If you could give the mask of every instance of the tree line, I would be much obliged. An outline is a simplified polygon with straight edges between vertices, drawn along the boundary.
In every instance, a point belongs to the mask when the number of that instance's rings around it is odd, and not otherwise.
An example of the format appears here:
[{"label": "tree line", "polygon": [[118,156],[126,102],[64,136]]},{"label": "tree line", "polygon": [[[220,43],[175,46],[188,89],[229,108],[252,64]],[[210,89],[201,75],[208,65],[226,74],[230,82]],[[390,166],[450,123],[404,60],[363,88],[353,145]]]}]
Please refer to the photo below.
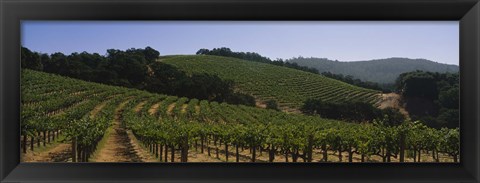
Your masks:
[{"label": "tree line", "polygon": [[[445,128],[459,128],[459,73],[441,73],[421,71],[414,71],[401,74],[396,81],[394,90],[402,96],[401,102],[405,104],[405,108],[408,112],[412,121],[420,121],[429,127],[438,129]],[[307,99],[304,103],[300,110],[305,114],[312,115],[319,115],[324,118],[350,121],[355,122],[361,122],[377,120],[382,120],[392,125],[397,125],[404,121],[403,115],[396,109],[391,108],[379,109],[370,104],[356,101],[344,102],[327,102],[316,99]]]},{"label": "tree line", "polygon": [[396,81],[396,91],[401,94],[403,98],[403,102],[406,103],[406,109],[413,120],[419,120],[424,122],[427,126],[439,129],[443,127],[454,128],[459,127],[459,73],[444,73],[420,71],[414,71],[401,74]]},{"label": "tree line", "polygon": [[224,80],[215,75],[201,74],[188,75],[172,66],[156,61],[161,53],[150,47],[139,49],[134,48],[125,50],[108,49],[106,55],[101,55],[97,53],[77,52],[67,55],[60,53],[47,54],[43,53],[33,52],[27,48],[21,47],[21,67],[23,68],[47,72],[84,80],[111,85],[140,89],[152,92],[191,98],[235,104],[241,104],[251,106],[255,106],[255,98],[247,94],[235,92],[233,82]]}]

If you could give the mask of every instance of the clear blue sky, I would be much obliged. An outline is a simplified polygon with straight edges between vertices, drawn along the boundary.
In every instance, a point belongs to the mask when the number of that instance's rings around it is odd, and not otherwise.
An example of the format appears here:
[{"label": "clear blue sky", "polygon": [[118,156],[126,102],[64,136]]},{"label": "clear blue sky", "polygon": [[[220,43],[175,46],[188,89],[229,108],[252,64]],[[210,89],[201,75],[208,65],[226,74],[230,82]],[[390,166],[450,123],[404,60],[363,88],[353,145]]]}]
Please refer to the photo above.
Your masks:
[{"label": "clear blue sky", "polygon": [[301,22],[283,21],[271,22],[259,21],[158,21],[36,21],[23,21],[22,26],[22,45],[34,51],[46,53],[62,52],[66,54],[85,51],[105,54],[107,49],[113,48],[117,49],[142,48],[149,46],[159,51],[161,55],[182,54],[194,54],[198,49],[203,48],[230,47],[233,51],[256,52],[272,59],[281,58],[285,59],[300,56],[307,57],[317,57],[343,61],[355,61],[394,57],[423,58],[438,62],[459,65],[459,26],[458,21],[398,21],[372,22],[362,21],[358,22],[346,21],[307,21]]}]

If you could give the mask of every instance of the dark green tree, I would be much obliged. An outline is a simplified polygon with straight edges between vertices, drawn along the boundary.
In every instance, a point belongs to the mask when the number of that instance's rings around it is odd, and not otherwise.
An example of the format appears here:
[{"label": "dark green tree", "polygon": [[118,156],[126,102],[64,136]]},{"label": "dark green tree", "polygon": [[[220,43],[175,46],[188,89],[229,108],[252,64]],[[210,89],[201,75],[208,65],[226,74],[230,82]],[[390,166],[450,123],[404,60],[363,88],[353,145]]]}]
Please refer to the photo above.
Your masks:
[{"label": "dark green tree", "polygon": [[39,71],[43,70],[43,65],[41,61],[40,55],[38,53],[30,51],[30,50],[24,47],[22,47],[21,50],[21,67],[24,68],[35,70],[39,70]]},{"label": "dark green tree", "polygon": [[266,108],[269,109],[277,110],[277,111],[279,110],[278,105],[276,100],[269,100],[267,101],[266,102]]},{"label": "dark green tree", "polygon": [[440,105],[446,108],[454,109],[458,109],[459,107],[459,89],[458,87],[454,87],[447,90],[441,91],[440,91],[439,95],[439,99]]},{"label": "dark green tree", "polygon": [[143,55],[144,55],[146,60],[149,62],[154,62],[155,60],[159,58],[160,54],[160,52],[150,47],[146,47],[143,51]]}]

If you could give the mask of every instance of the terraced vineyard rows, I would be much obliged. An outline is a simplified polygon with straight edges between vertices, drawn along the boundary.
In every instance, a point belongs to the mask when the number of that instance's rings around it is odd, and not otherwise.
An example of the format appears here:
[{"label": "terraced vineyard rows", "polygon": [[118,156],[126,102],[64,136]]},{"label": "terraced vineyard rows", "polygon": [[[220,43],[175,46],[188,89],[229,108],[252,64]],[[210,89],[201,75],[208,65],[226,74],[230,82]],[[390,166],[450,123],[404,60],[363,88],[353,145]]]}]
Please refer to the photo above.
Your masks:
[{"label": "terraced vineyard rows", "polygon": [[[50,132],[65,135],[68,143],[72,143],[72,161],[90,161],[90,156],[103,151],[96,148],[104,149],[100,143],[110,136],[108,128],[124,129],[121,134],[126,138],[125,144],[134,156],[125,157],[137,157],[136,161],[145,161],[144,156],[135,141],[140,141],[143,145],[158,161],[181,162],[197,161],[264,162],[284,161],[293,162],[302,161],[307,162],[346,161],[350,162],[381,161],[387,162],[438,161],[446,162],[459,161],[459,129],[445,129],[439,130],[428,128],[418,123],[409,122],[397,127],[389,127],[379,124],[355,124],[309,116],[285,113],[251,107],[241,106],[154,94],[142,91],[87,82],[24,69],[22,73],[22,97],[22,105],[22,118],[22,134],[24,138],[31,137],[31,144],[41,137],[50,139]],[[28,142],[24,141],[23,147],[24,151]],[[122,161],[133,161],[131,158]],[[57,90],[46,89],[52,87]]]},{"label": "terraced vineyard rows", "polygon": [[379,91],[370,90],[358,87],[319,75],[279,66],[242,60],[234,58],[205,55],[198,55],[194,56],[173,56],[162,58],[161,61],[179,68],[189,73],[207,73],[217,75],[223,79],[233,80],[241,91],[255,96],[261,100],[265,101],[270,99],[274,99],[278,101],[281,107],[298,109],[306,99],[311,98],[321,99],[325,101],[350,101],[355,100],[367,102],[374,104],[379,101]]},{"label": "terraced vineyard rows", "polygon": [[[39,75],[28,70],[23,72],[22,85],[22,140],[23,153],[27,153],[27,145],[30,145],[30,150],[34,151],[34,143],[37,142],[37,147],[40,147],[40,141],[44,146],[54,140],[60,135],[65,136],[65,141],[71,142],[72,148],[72,152],[77,155],[72,157],[72,161],[87,161],[91,153],[109,125],[109,119],[111,116],[111,108],[119,102],[125,94],[126,90],[119,91],[113,90],[109,86],[99,85],[93,88],[89,83],[58,77],[49,77],[49,75]],[[38,90],[28,87],[34,87],[33,83],[45,83],[45,88],[53,88],[60,92],[52,92],[42,89]],[[35,98],[35,96],[48,96],[41,99]],[[47,83],[57,83],[54,87]],[[82,89],[89,89],[83,93]],[[41,94],[35,92],[48,92]]]}]

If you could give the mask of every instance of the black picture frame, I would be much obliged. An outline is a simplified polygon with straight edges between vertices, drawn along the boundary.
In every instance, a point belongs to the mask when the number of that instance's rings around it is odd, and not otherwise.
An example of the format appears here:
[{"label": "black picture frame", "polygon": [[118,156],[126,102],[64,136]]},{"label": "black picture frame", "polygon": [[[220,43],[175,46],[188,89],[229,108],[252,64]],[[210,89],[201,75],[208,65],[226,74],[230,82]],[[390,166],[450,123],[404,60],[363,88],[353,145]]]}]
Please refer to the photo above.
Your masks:
[{"label": "black picture frame", "polygon": [[[0,5],[1,26],[0,39],[0,82],[0,182],[224,182],[473,182],[480,182],[480,164],[479,153],[480,147],[479,102],[480,76],[480,4],[478,0],[322,0],[162,0],[155,1],[145,0],[63,0],[1,0]],[[419,20],[460,20],[461,127],[461,155],[460,163],[407,163],[403,164],[387,163],[319,163],[295,164],[275,163],[271,164],[253,163],[230,164],[226,163],[177,163],[173,164],[109,163],[20,163],[19,123],[20,109],[20,24],[22,20]]]}]

